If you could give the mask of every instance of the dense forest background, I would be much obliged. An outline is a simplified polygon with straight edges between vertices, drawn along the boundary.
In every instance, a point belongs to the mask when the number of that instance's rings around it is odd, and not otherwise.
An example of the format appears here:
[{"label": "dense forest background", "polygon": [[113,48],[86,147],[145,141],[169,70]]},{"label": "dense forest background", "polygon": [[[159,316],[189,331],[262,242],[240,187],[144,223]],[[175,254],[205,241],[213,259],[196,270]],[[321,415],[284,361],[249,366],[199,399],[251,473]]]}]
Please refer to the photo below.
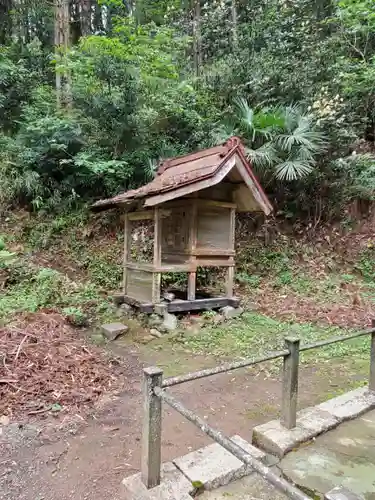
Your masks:
[{"label": "dense forest background", "polygon": [[216,144],[235,134],[243,138],[249,156],[279,214],[291,218],[301,218],[315,223],[340,216],[353,200],[367,202],[375,198],[375,162],[373,157],[375,133],[375,3],[370,0],[0,0],[0,204],[4,210],[20,205],[35,211],[62,211],[140,185],[151,178],[160,159]]}]

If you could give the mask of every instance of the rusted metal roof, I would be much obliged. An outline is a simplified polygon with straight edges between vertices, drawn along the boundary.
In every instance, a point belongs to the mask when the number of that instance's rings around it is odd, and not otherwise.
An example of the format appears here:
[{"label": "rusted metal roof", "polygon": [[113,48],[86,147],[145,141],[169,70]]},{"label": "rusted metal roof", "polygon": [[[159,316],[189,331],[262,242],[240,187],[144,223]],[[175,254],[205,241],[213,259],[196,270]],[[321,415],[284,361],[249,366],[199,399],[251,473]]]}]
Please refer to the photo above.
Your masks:
[{"label": "rusted metal roof", "polygon": [[249,172],[257,186],[264,196],[268,203],[268,201],[261,188],[256,180],[244,155],[243,145],[238,137],[232,137],[221,145],[183,156],[178,157],[165,160],[159,165],[156,177],[149,183],[137,189],[127,191],[109,199],[101,200],[92,205],[92,210],[96,211],[105,210],[123,204],[128,204],[133,201],[175,190],[184,186],[196,183],[214,176],[235,152],[238,152],[248,165]]}]

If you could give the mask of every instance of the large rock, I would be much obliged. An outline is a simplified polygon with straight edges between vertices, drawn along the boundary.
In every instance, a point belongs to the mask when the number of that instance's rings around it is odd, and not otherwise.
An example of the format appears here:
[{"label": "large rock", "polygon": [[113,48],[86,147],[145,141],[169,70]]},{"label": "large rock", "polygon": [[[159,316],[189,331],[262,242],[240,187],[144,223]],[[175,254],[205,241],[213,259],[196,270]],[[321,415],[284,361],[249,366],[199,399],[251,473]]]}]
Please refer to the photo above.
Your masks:
[{"label": "large rock", "polygon": [[156,338],[161,338],[163,336],[162,333],[157,330],[158,329],[152,328],[150,331],[150,335]]},{"label": "large rock", "polygon": [[241,307],[235,308],[231,306],[228,305],[220,309],[220,312],[223,317],[227,320],[238,317],[244,312],[242,308]]},{"label": "large rock", "polygon": [[150,327],[157,328],[163,323],[163,319],[160,315],[153,313],[154,314],[150,314],[147,320],[147,322]]},{"label": "large rock", "polygon": [[125,333],[129,330],[128,326],[118,322],[114,322],[116,323],[103,324],[102,327],[102,332],[105,337],[109,340],[112,341],[114,340]]},{"label": "large rock", "polygon": [[164,313],[163,321],[159,328],[159,330],[168,332],[172,332],[176,330],[178,326],[178,320],[176,316],[167,312]]}]

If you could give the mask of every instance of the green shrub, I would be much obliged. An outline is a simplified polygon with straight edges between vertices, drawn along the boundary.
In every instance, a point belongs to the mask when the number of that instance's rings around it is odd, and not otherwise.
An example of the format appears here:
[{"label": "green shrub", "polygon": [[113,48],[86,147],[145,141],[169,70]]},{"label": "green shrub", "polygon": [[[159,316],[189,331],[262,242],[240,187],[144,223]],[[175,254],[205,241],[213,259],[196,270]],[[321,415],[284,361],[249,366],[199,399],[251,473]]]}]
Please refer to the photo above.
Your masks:
[{"label": "green shrub", "polygon": [[74,326],[79,327],[87,326],[88,322],[88,318],[86,314],[79,308],[75,307],[67,307],[62,310],[62,312],[67,321]]}]

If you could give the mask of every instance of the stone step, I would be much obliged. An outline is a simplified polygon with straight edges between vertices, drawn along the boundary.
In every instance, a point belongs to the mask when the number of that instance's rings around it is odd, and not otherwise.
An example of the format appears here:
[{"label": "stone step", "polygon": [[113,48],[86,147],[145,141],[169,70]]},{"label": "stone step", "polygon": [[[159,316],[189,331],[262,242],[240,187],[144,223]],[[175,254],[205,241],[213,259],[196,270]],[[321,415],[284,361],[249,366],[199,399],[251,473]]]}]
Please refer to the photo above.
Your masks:
[{"label": "stone step", "polygon": [[[176,459],[172,462],[163,464],[161,485],[148,490],[142,483],[140,472],[123,480],[120,498],[127,500],[191,500],[193,495],[197,488],[207,490],[211,490],[227,484],[232,481],[250,474],[254,474],[253,470],[218,444],[215,443]],[[253,457],[265,462],[267,458],[266,454],[237,435],[230,438],[239,446]]]},{"label": "stone step", "polygon": [[[217,443],[215,443],[176,459],[172,461],[176,466],[188,479],[192,484],[201,484],[205,490],[211,490],[219,487],[253,472],[254,471]],[[236,435],[231,438],[235,443],[252,456],[260,460],[265,460],[266,454],[253,446],[239,436]]]},{"label": "stone step", "polygon": [[255,473],[250,475],[219,488],[217,490],[204,492],[199,498],[199,500],[227,500],[231,499],[236,500],[286,500],[288,497],[279,492],[258,474]]},{"label": "stone step", "polygon": [[280,420],[274,420],[258,426],[253,429],[253,443],[260,448],[281,458],[289,452],[299,447],[302,443],[307,442],[319,435],[330,430],[347,420],[353,419],[375,407],[375,392],[370,392],[366,386],[349,392],[313,407],[300,410],[297,414],[297,418],[296,427],[289,430],[282,426]]}]

